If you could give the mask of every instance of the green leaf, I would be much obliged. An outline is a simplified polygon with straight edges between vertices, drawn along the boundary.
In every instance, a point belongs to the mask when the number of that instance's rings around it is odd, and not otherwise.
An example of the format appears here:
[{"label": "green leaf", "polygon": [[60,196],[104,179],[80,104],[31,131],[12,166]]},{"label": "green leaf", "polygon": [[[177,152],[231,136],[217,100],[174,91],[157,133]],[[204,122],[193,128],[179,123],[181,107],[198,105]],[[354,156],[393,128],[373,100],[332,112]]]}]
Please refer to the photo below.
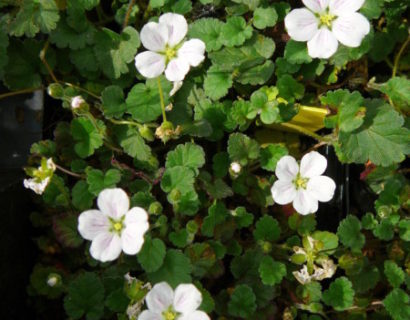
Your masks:
[{"label": "green leaf", "polygon": [[374,236],[380,239],[385,241],[389,241],[393,239],[394,235],[394,226],[389,219],[383,219],[373,230],[373,232]]},{"label": "green leaf", "polygon": [[341,311],[346,309],[352,306],[354,297],[354,291],[352,288],[352,283],[345,277],[340,277],[331,283],[328,289],[323,292],[323,301],[328,305],[333,307],[337,311]]},{"label": "green leaf", "polygon": [[284,55],[285,58],[288,63],[293,64],[299,64],[308,63],[312,62],[312,58],[308,55],[307,47],[305,42],[300,42],[292,40],[289,40],[286,44]]},{"label": "green leaf", "polygon": [[88,44],[92,44],[94,40],[95,28],[91,24],[87,24],[87,28],[83,32],[79,33],[78,31],[73,28],[69,26],[65,19],[61,19],[58,24],[57,28],[51,32],[50,37],[50,42],[54,43],[59,48],[66,48],[68,47],[73,50],[83,49]]},{"label": "green leaf", "polygon": [[202,234],[206,236],[211,237],[214,235],[214,230],[216,226],[224,222],[228,216],[229,215],[229,211],[228,211],[223,203],[219,201],[209,207],[208,211],[208,215],[203,221],[203,223],[201,229]]},{"label": "green leaf", "polygon": [[286,268],[285,264],[275,261],[271,256],[265,256],[262,260],[259,267],[259,273],[263,284],[266,285],[273,286],[281,283],[282,279],[286,274]]},{"label": "green leaf", "polygon": [[74,185],[74,186],[72,190],[72,202],[75,208],[81,211],[84,211],[91,208],[95,197],[88,190],[88,185],[85,181],[81,180]]},{"label": "green leaf", "polygon": [[82,49],[76,50],[71,50],[69,54],[70,58],[70,60],[76,67],[78,71],[82,74],[86,72],[88,72],[93,73],[98,71],[99,69],[98,61],[96,59],[95,52],[94,54],[93,48],[89,46]]},{"label": "green leaf", "polygon": [[249,227],[252,223],[254,219],[254,216],[250,213],[247,212],[245,207],[237,207],[233,213],[237,226],[238,229],[243,228]]},{"label": "green leaf", "polygon": [[228,151],[231,161],[239,162],[242,166],[246,166],[249,160],[254,160],[258,158],[260,151],[259,144],[254,140],[243,134],[239,133],[234,133],[229,136],[228,145]]},{"label": "green leaf", "polygon": [[292,76],[288,75],[283,75],[278,79],[277,83],[277,87],[279,90],[279,95],[283,98],[289,102],[293,102],[296,99],[300,99],[303,97],[304,93],[304,86],[295,80]]},{"label": "green leaf", "polygon": [[278,240],[280,235],[281,230],[278,221],[270,216],[266,215],[259,219],[255,226],[255,229],[253,233],[255,240],[267,241],[274,242]]},{"label": "green leaf", "polygon": [[230,162],[229,158],[229,154],[225,152],[221,152],[215,154],[212,159],[213,163],[212,166],[215,177],[219,178],[223,178],[228,173]]},{"label": "green leaf", "polygon": [[405,291],[398,288],[395,288],[389,293],[383,301],[384,306],[393,319],[394,320],[408,320],[410,317],[410,298]]},{"label": "green leaf", "polygon": [[188,234],[186,230],[187,229],[182,229],[176,232],[171,232],[169,235],[169,240],[171,241],[173,245],[179,248],[184,248],[188,243]]},{"label": "green leaf", "polygon": [[259,84],[261,85],[268,81],[271,77],[273,73],[274,69],[274,64],[269,60],[263,63],[250,68],[246,67],[240,69],[240,73],[236,79],[236,81],[242,84],[248,84],[255,85]]},{"label": "green leaf", "polygon": [[398,225],[400,238],[405,241],[409,242],[410,240],[410,219],[404,219],[406,220],[401,220]]},{"label": "green leaf", "polygon": [[371,230],[375,228],[377,226],[378,222],[375,217],[372,213],[366,213],[362,218],[361,222],[364,229],[367,230]]},{"label": "green leaf", "polygon": [[109,29],[104,28],[95,35],[95,42],[96,44],[94,48],[95,54],[103,72],[108,78],[114,79],[118,79],[121,75],[129,72],[128,64],[134,60],[137,50],[140,45],[140,41],[138,33],[133,27],[127,26],[120,35]]},{"label": "green leaf", "polygon": [[205,154],[203,150],[200,146],[193,143],[184,143],[186,144],[181,144],[177,146],[174,150],[169,152],[167,155],[165,164],[166,168],[170,168],[178,166],[181,166],[190,168],[197,172],[197,169],[202,167],[205,163]]},{"label": "green leaf", "polygon": [[103,316],[104,308],[104,288],[99,277],[95,273],[86,272],[79,276],[68,285],[68,293],[64,300],[64,307],[69,317],[73,319],[79,319],[85,316],[87,320],[98,320]]},{"label": "green leaf", "polygon": [[392,77],[389,81],[382,85],[379,90],[388,95],[393,102],[395,106],[399,107],[399,108],[408,112],[410,109],[410,82],[407,78],[401,77]]},{"label": "green leaf", "polygon": [[130,302],[130,300],[125,293],[123,288],[120,288],[116,290],[111,292],[107,297],[105,303],[106,306],[112,311],[120,313],[124,313],[126,310]]},{"label": "green leaf", "polygon": [[386,260],[385,262],[384,260],[384,272],[390,284],[394,287],[400,287],[400,285],[404,282],[405,278],[405,274],[404,272],[394,261],[390,260]]},{"label": "green leaf", "polygon": [[[149,122],[156,120],[161,114],[161,109],[160,98],[158,88],[157,79],[151,79],[147,80],[145,85],[141,83],[137,84],[132,88],[127,97],[126,101],[127,109],[127,113],[130,113],[134,119],[142,123]],[[166,106],[169,101],[169,93],[171,89],[171,84],[164,78],[166,77],[161,77],[161,86],[163,90],[164,94],[164,102]]]},{"label": "green leaf", "polygon": [[53,230],[58,240],[64,247],[71,248],[77,248],[82,244],[83,240],[78,233],[77,228],[78,224],[78,220],[77,216],[69,214],[70,215],[63,215],[55,216],[53,220]]},{"label": "green leaf", "polygon": [[105,118],[121,118],[124,113],[127,109],[127,105],[126,105],[124,97],[124,93],[120,86],[113,85],[105,88],[101,95],[102,101],[102,105]]},{"label": "green leaf", "polygon": [[162,190],[168,193],[174,190],[178,190],[181,194],[185,194],[193,190],[194,178],[194,172],[189,168],[181,166],[175,166],[177,167],[172,167],[166,169],[162,178],[161,185]]},{"label": "green leaf", "polygon": [[269,7],[265,8],[261,7],[259,7],[254,11],[253,20],[253,25],[258,29],[264,29],[267,27],[274,27],[278,19],[278,15],[274,7]]},{"label": "green leaf", "polygon": [[349,215],[339,225],[337,232],[337,234],[340,240],[345,246],[350,247],[354,251],[359,251],[364,246],[365,242],[365,236],[360,232],[361,228],[361,224],[359,219],[355,216]]},{"label": "green leaf", "polygon": [[119,143],[124,150],[128,155],[141,161],[148,161],[151,156],[151,149],[145,142],[138,131],[138,130],[133,127],[123,125],[116,127],[115,132]]},{"label": "green leaf", "polygon": [[378,268],[375,266],[367,266],[360,271],[360,273],[352,275],[349,275],[350,280],[352,281],[354,290],[358,293],[364,293],[370,290],[375,288],[380,279],[380,274]]},{"label": "green leaf", "polygon": [[190,260],[182,252],[178,250],[171,249],[167,251],[164,261],[162,265],[158,270],[147,275],[150,281],[154,284],[163,281],[165,281],[174,287],[182,283],[191,283],[192,281],[190,274],[192,270],[192,266]]},{"label": "green leaf", "polygon": [[24,35],[31,38],[35,36],[39,32],[48,33],[57,27],[57,23],[59,19],[59,13],[57,5],[54,0],[39,0],[35,1],[31,0],[23,0],[20,6],[20,9],[17,13],[14,20],[10,23],[10,34],[19,37]]},{"label": "green leaf", "polygon": [[389,106],[380,100],[365,101],[366,109],[366,113],[363,125],[351,132],[340,132],[339,136],[340,148],[344,161],[359,163],[365,163],[369,160],[376,165],[386,166],[403,161],[405,157],[409,152],[410,138],[409,130],[403,127],[404,121],[403,117]]},{"label": "green leaf", "polygon": [[84,118],[75,118],[71,123],[71,133],[75,141],[74,149],[78,156],[85,158],[93,154],[95,150],[103,145],[103,138],[102,133],[106,129],[102,121],[98,120],[94,123],[98,126],[96,128],[91,120]]},{"label": "green leaf", "polygon": [[235,16],[227,19],[226,24],[222,26],[221,34],[220,36],[221,40],[224,45],[229,47],[238,46],[244,43],[246,39],[252,38],[252,26],[247,25],[246,21],[243,17]]},{"label": "green leaf", "polygon": [[336,249],[338,246],[338,236],[333,233],[326,231],[316,231],[312,234],[312,238],[319,241],[323,244],[323,247],[320,249],[327,252],[327,254],[331,254],[332,253],[331,249]]},{"label": "green leaf", "polygon": [[220,37],[222,30],[223,24],[220,20],[212,18],[202,18],[204,19],[199,19],[195,21],[190,25],[188,34],[190,38],[197,38],[202,40],[206,45],[206,51],[210,52],[219,50],[222,46],[222,42]]},{"label": "green leaf", "polygon": [[158,239],[152,239],[146,235],[143,246],[141,250],[137,255],[138,261],[146,272],[154,272],[158,270],[162,266],[166,253],[166,247],[162,240]]},{"label": "green leaf", "polygon": [[56,285],[52,287],[47,284],[47,281],[50,275],[53,274],[60,276],[62,279],[61,271],[56,268],[52,267],[44,266],[37,264],[34,268],[30,276],[30,287],[27,288],[32,292],[34,288],[36,294],[48,297],[48,298],[53,299],[58,297],[62,294],[65,289],[63,285]]},{"label": "green leaf", "polygon": [[277,163],[283,156],[288,155],[288,151],[286,147],[281,144],[269,144],[265,147],[261,148],[260,156],[261,166],[264,169],[271,172],[274,172],[276,168]]},{"label": "green leaf", "polygon": [[218,65],[213,65],[208,69],[207,74],[204,81],[204,89],[207,96],[214,100],[217,100],[225,96],[228,92],[229,88],[231,88],[233,83],[233,79],[232,72],[222,69]]},{"label": "green leaf", "polygon": [[110,169],[104,174],[101,170],[95,169],[88,169],[87,172],[87,182],[89,186],[88,188],[89,192],[90,192],[96,196],[103,190],[107,188],[114,188],[121,179],[121,174],[119,170],[115,169]]},{"label": "green leaf", "polygon": [[251,287],[247,285],[238,285],[234,290],[230,298],[228,305],[228,310],[230,315],[237,317],[241,317],[247,319],[249,319],[256,310],[257,307],[256,302],[256,297]]}]

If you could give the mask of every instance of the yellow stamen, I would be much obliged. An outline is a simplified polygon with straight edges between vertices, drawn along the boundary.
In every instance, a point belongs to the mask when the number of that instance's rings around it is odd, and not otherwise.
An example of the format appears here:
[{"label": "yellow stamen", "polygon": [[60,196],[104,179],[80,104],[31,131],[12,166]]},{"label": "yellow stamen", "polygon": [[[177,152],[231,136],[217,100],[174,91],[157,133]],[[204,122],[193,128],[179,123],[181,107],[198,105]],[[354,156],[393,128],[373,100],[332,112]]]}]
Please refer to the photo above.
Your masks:
[{"label": "yellow stamen", "polygon": [[167,60],[169,61],[175,57],[176,55],[176,50],[174,48],[170,47],[167,46],[165,50],[165,55]]},{"label": "yellow stamen", "polygon": [[117,222],[115,223],[114,223],[113,227],[115,231],[121,231],[123,226],[121,222]]},{"label": "yellow stamen", "polygon": [[301,188],[304,189],[308,188],[307,187],[307,184],[309,179],[307,178],[300,177],[299,173],[293,182],[297,190]]},{"label": "yellow stamen", "polygon": [[171,310],[167,310],[162,313],[163,317],[164,320],[175,320],[177,315],[176,313]]},{"label": "yellow stamen", "polygon": [[335,16],[331,14],[327,13],[320,16],[320,25],[324,25],[328,27],[332,27],[331,26],[332,21],[335,19]]}]

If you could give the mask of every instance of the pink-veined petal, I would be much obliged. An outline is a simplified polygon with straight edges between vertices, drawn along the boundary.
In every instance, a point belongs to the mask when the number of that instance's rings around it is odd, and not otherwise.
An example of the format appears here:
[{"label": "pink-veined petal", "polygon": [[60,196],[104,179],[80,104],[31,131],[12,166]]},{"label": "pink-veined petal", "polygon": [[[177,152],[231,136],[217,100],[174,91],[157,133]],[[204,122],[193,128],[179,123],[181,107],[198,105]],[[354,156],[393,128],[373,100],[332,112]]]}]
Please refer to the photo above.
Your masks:
[{"label": "pink-veined petal", "polygon": [[308,54],[313,58],[319,58],[326,59],[332,56],[336,52],[338,47],[338,43],[336,38],[330,30],[325,27],[322,27],[308,43]]},{"label": "pink-veined petal", "polygon": [[90,249],[91,256],[95,259],[104,262],[112,261],[118,258],[121,252],[121,241],[120,237],[116,234],[108,232],[100,233],[92,242]]},{"label": "pink-veined petal", "polygon": [[129,200],[128,196],[125,191],[119,188],[113,188],[111,189],[105,189],[98,194],[97,204],[102,213],[116,220],[117,220],[127,213],[129,208]]},{"label": "pink-veined petal", "polygon": [[141,42],[146,49],[157,52],[165,50],[166,45],[168,41],[168,29],[164,26],[154,22],[149,22],[144,25],[140,33]]},{"label": "pink-veined petal", "polygon": [[189,314],[195,311],[200,305],[202,301],[202,294],[194,285],[190,284],[181,284],[176,288],[173,305],[175,310],[183,314]]},{"label": "pink-veined petal", "polygon": [[178,54],[178,57],[188,61],[190,65],[195,67],[199,65],[205,58],[205,44],[202,40],[196,39],[191,39],[191,40],[184,42],[184,43],[178,51],[177,56]]},{"label": "pink-veined petal", "polygon": [[174,293],[171,287],[165,282],[157,283],[146,296],[146,303],[149,310],[156,313],[160,314],[170,306],[172,305],[174,297]]},{"label": "pink-veined petal", "polygon": [[329,4],[329,11],[330,13],[338,16],[346,14],[350,14],[354,12],[355,12],[361,8],[365,1],[366,0],[331,0]]},{"label": "pink-veined petal", "polygon": [[134,207],[127,213],[124,222],[125,227],[121,234],[122,250],[127,254],[132,255],[136,254],[140,251],[142,246],[144,242],[144,233],[148,230],[149,226],[148,221],[148,216],[145,210],[138,207]]},{"label": "pink-veined petal", "polygon": [[177,319],[180,320],[210,320],[209,316],[204,312],[198,310],[191,313],[184,315],[181,316]]},{"label": "pink-veined petal", "polygon": [[284,205],[292,202],[294,199],[296,195],[296,190],[295,186],[292,182],[292,181],[276,180],[271,189],[272,196],[275,202],[279,204]]},{"label": "pink-veined petal", "polygon": [[285,18],[285,26],[287,30],[289,35],[293,40],[298,41],[308,41],[312,39],[318,31],[318,18],[310,11],[305,8],[292,10]]},{"label": "pink-veined petal", "polygon": [[176,45],[181,42],[187,33],[188,29],[188,25],[186,20],[183,15],[172,13],[166,13],[161,15],[159,19],[159,24],[165,26],[168,31],[168,44],[172,47]]},{"label": "pink-veined petal", "polygon": [[326,169],[327,165],[327,160],[324,156],[319,153],[315,151],[311,151],[302,157],[300,165],[300,172],[301,176],[305,178],[305,177],[309,178],[322,175]]},{"label": "pink-veined petal", "polygon": [[334,181],[330,178],[326,176],[319,176],[309,179],[307,186],[308,193],[315,197],[318,201],[322,202],[326,202],[330,201],[333,197],[336,187],[336,185]]},{"label": "pink-veined petal", "polygon": [[327,9],[327,8],[329,4],[329,0],[302,0],[302,1],[307,8],[316,13],[320,13]]},{"label": "pink-veined petal", "polygon": [[188,72],[190,67],[188,61],[187,61],[182,58],[175,58],[170,61],[165,71],[165,75],[168,80],[173,82],[178,81],[182,81],[185,77],[185,76]]},{"label": "pink-veined petal", "polygon": [[98,236],[98,234],[108,232],[110,227],[110,223],[108,217],[98,210],[88,210],[81,213],[78,218],[78,230],[80,234],[83,238],[88,240],[92,240]]},{"label": "pink-veined petal", "polygon": [[313,197],[309,193],[307,190],[299,189],[295,198],[293,202],[293,206],[296,211],[301,215],[305,215],[316,212],[318,208],[318,200],[317,200]]},{"label": "pink-veined petal", "polygon": [[299,170],[299,166],[296,161],[292,156],[283,156],[278,162],[275,171],[275,173],[279,180],[288,181],[292,182],[290,181],[294,180]]},{"label": "pink-veined petal", "polygon": [[362,14],[354,12],[347,15],[340,16],[333,22],[332,27],[332,31],[337,40],[346,46],[351,47],[359,47],[363,39],[370,31],[370,23]]},{"label": "pink-veined petal", "polygon": [[163,318],[161,314],[155,313],[151,311],[147,310],[145,310],[139,315],[138,320],[163,320]]},{"label": "pink-veined petal", "polygon": [[149,78],[156,78],[164,72],[165,68],[165,56],[151,51],[146,51],[138,54],[135,58],[135,65],[137,69],[144,77]]}]

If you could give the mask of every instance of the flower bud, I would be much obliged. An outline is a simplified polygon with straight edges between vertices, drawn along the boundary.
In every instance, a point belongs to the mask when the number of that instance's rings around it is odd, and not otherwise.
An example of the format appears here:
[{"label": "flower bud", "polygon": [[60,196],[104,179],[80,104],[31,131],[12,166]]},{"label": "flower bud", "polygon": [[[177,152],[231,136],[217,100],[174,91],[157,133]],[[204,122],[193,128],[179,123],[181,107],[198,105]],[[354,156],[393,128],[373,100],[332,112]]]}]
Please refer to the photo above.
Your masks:
[{"label": "flower bud", "polygon": [[47,91],[50,97],[58,99],[61,98],[64,96],[64,90],[62,86],[60,84],[56,83],[53,83],[48,86]]},{"label": "flower bud", "polygon": [[160,202],[156,201],[152,203],[151,203],[149,207],[148,212],[151,214],[158,215],[162,213],[163,208]]},{"label": "flower bud", "polygon": [[146,140],[148,141],[152,141],[154,140],[154,136],[152,131],[147,125],[143,125],[139,127],[139,132],[142,137]]},{"label": "flower bud", "polygon": [[48,276],[47,281],[46,281],[48,286],[53,287],[55,287],[61,284],[61,276],[59,274],[55,273],[50,273]]},{"label": "flower bud", "polygon": [[76,96],[71,99],[71,105],[72,109],[79,109],[82,105],[86,104],[85,100],[81,97],[83,96]]}]

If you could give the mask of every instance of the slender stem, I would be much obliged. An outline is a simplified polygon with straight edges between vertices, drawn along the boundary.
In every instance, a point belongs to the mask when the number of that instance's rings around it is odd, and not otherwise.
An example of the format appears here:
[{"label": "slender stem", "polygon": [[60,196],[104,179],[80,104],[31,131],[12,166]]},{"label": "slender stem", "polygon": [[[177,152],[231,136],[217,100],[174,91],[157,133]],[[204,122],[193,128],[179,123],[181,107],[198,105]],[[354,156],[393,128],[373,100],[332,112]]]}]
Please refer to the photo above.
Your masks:
[{"label": "slender stem", "polygon": [[123,26],[123,30],[126,26],[127,27],[129,20],[132,9],[135,3],[135,0],[130,0],[126,14],[124,19]]},{"label": "slender stem", "polygon": [[73,172],[68,170],[64,168],[59,165],[55,164],[56,168],[61,171],[69,175],[74,177],[83,179],[84,177],[84,176]]},{"label": "slender stem", "polygon": [[101,99],[100,98],[99,96],[95,94],[90,91],[78,86],[71,83],[60,81],[58,82],[74,88],[84,92],[93,97],[97,99]]},{"label": "slender stem", "polygon": [[311,131],[299,126],[293,124],[287,123],[281,123],[279,125],[285,128],[293,129],[294,130],[302,134],[313,138],[321,142],[326,142],[326,139],[325,139],[321,136]]},{"label": "slender stem", "polygon": [[54,82],[58,83],[59,82],[50,66],[47,61],[45,56],[48,49],[49,43],[49,41],[47,41],[44,46],[42,50],[41,51],[39,56],[42,62],[45,66],[47,70]]},{"label": "slender stem", "polygon": [[2,94],[0,94],[0,100],[4,98],[6,98],[12,96],[23,94],[34,92],[38,90],[42,89],[42,87],[37,87],[39,88],[29,88],[16,91],[9,92]]},{"label": "slender stem", "polygon": [[121,120],[109,119],[107,119],[111,122],[115,124],[122,125],[126,125],[135,126],[139,128],[140,127],[142,127],[142,125],[133,121]]},{"label": "slender stem", "polygon": [[166,117],[166,113],[165,109],[164,98],[161,83],[160,77],[157,78],[158,87],[160,98],[161,107],[163,119],[163,122],[165,122],[167,121]]},{"label": "slender stem", "polygon": [[396,75],[399,64],[399,63],[401,56],[409,43],[410,43],[410,36],[409,36],[406,41],[405,41],[397,54],[395,58],[394,63],[392,74],[392,77],[395,77]]}]

